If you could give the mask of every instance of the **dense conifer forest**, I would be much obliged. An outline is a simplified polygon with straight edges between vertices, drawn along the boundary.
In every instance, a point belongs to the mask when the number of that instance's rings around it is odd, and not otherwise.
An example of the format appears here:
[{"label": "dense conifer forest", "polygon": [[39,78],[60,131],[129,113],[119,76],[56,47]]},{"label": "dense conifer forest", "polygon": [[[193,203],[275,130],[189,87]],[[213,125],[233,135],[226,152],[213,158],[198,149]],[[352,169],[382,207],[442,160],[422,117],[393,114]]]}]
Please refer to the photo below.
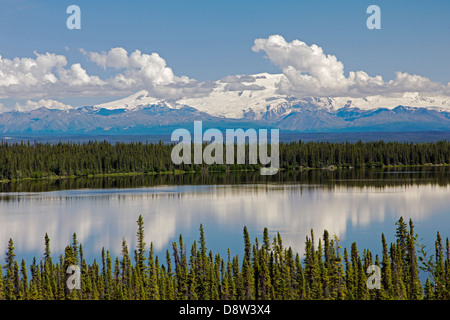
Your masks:
[{"label": "dense conifer forest", "polygon": [[[87,300],[134,300],[138,299],[161,300],[241,300],[304,299],[326,300],[441,300],[450,298],[450,245],[447,237],[444,244],[438,231],[432,255],[428,256],[423,247],[419,245],[412,220],[406,223],[401,217],[396,224],[395,242],[388,244],[383,233],[380,238],[380,254],[375,254],[365,248],[362,252],[354,241],[350,248],[340,248],[339,239],[325,231],[321,237],[317,237],[312,230],[305,240],[303,255],[296,253],[289,247],[285,247],[279,232],[271,239],[266,227],[263,232],[263,238],[261,242],[257,238],[252,242],[245,226],[243,230],[243,256],[231,255],[230,250],[225,258],[207,249],[204,229],[200,224],[200,237],[189,248],[180,234],[179,241],[172,244],[171,250],[167,249],[165,257],[160,257],[155,254],[152,243],[145,244],[143,219],[141,215],[137,221],[137,248],[130,248],[123,239],[120,257],[112,257],[108,250],[102,249],[99,259],[87,264],[83,255],[83,248],[73,233],[72,243],[66,246],[64,253],[57,258],[52,256],[50,240],[46,234],[43,244],[43,258],[39,261],[35,258],[29,266],[15,257],[13,239],[9,240],[0,277],[0,299],[53,300],[78,299]],[[79,266],[81,273],[80,289],[69,289],[67,283],[72,281],[66,271],[70,265]],[[378,266],[380,271],[379,288],[369,288],[371,272],[367,272],[370,265]],[[420,282],[419,271],[427,274],[425,283]]]},{"label": "dense conifer forest", "polygon": [[[137,222],[137,248],[131,248],[123,241],[120,256],[112,257],[105,248],[90,265],[85,261],[82,244],[78,243],[76,234],[59,257],[52,256],[49,236],[44,237],[43,259],[35,259],[29,264],[15,255],[13,238],[9,240],[0,271],[0,300],[63,300],[68,299],[133,300],[137,299],[186,300],[217,300],[290,299],[395,300],[450,299],[450,244],[447,237],[444,242],[438,231],[433,252],[428,252],[418,242],[412,221],[406,222],[401,218],[396,224],[395,242],[387,243],[384,234],[380,235],[380,252],[376,253],[358,248],[355,242],[348,248],[341,248],[339,239],[325,231],[318,237],[312,229],[304,244],[304,252],[300,253],[284,246],[280,233],[271,238],[267,228],[263,230],[262,240],[251,241],[247,228],[243,229],[243,256],[232,255],[229,249],[226,257],[208,250],[202,225],[199,240],[190,245],[184,243],[182,236],[168,248],[164,257],[156,255],[151,244],[147,245],[144,240],[144,222],[141,215]],[[88,143],[0,143],[0,179],[7,180],[134,173],[145,174],[187,172],[258,170],[260,165],[173,165],[171,158],[172,145],[159,143],[114,143],[92,141]],[[349,167],[366,168],[389,166],[450,165],[450,143],[445,141],[432,143],[400,143],[390,142],[326,143],[300,142],[280,143],[280,166],[288,171],[309,168]],[[70,275],[65,272],[72,265],[79,266],[81,271],[81,289],[70,290],[67,284]],[[367,271],[370,265],[379,266],[381,273],[379,289],[369,289],[367,282],[371,275]]]},{"label": "dense conifer forest", "polygon": [[[186,172],[213,171],[234,171],[245,170],[256,171],[260,169],[260,164],[249,164],[247,155],[245,164],[237,164],[225,165],[221,164],[203,165],[188,164],[174,165],[171,159],[173,144],[153,143],[115,143],[91,141],[86,143],[62,142],[56,144],[23,142],[10,144],[2,140],[0,147],[0,180],[13,180],[31,178],[101,175],[111,175],[125,173],[135,173],[140,174],[182,171]],[[341,143],[313,142],[299,142],[279,143],[280,167],[286,169],[341,167],[352,167],[359,168],[364,167],[402,166],[450,164],[450,143],[446,141],[427,143],[374,142]]]}]

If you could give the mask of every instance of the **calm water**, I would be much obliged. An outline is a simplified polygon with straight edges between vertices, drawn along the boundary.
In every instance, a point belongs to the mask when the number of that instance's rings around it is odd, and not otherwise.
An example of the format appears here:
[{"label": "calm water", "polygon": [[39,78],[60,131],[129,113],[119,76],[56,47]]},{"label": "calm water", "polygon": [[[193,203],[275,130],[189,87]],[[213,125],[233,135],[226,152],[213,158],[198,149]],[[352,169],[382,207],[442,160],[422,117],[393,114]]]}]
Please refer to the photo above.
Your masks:
[{"label": "calm water", "polygon": [[226,257],[227,247],[234,254],[242,255],[243,243],[242,232],[244,225],[248,228],[252,238],[262,239],[263,228],[267,226],[272,236],[280,232],[285,246],[292,246],[296,252],[303,252],[305,238],[312,228],[318,238],[326,229],[340,238],[342,246],[349,248],[352,242],[356,241],[360,250],[368,247],[376,254],[381,252],[381,232],[384,232],[388,241],[394,241],[395,223],[401,215],[406,219],[412,218],[416,226],[415,231],[432,252],[436,233],[439,229],[443,238],[450,236],[450,167],[428,167],[418,168],[360,171],[356,170],[336,171],[313,170],[315,171],[282,173],[272,177],[263,177],[256,174],[237,174],[125,177],[121,178],[64,180],[49,182],[28,182],[1,185],[0,200],[0,259],[2,264],[9,237],[14,239],[17,259],[25,258],[28,264],[33,257],[42,258],[44,249],[44,236],[47,231],[51,241],[51,248],[54,258],[58,258],[75,232],[82,245],[87,260],[100,259],[102,247],[109,250],[114,257],[120,254],[122,238],[126,239],[133,252],[135,243],[136,221],[140,213],[144,219],[147,245],[152,241],[159,258],[165,260],[165,252],[181,233],[189,248],[193,241],[199,238],[199,226],[203,223],[208,248]]}]

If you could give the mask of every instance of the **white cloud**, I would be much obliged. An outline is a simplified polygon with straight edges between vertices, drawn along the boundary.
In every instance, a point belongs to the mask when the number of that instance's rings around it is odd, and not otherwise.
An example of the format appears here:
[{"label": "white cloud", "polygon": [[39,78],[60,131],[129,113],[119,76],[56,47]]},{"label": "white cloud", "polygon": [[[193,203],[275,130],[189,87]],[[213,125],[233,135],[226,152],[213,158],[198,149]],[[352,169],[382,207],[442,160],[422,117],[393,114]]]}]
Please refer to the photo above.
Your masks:
[{"label": "white cloud", "polygon": [[89,74],[80,63],[68,64],[65,56],[52,53],[39,54],[35,52],[35,58],[18,58],[8,59],[0,56],[0,99],[12,98],[17,100],[28,99],[46,99],[60,97],[83,96],[114,96],[131,94],[144,89],[157,98],[178,98],[186,96],[193,97],[209,93],[213,87],[212,83],[199,82],[184,76],[176,76],[170,67],[166,66],[166,61],[156,53],[146,54],[137,50],[129,54],[124,48],[114,48],[107,52],[98,53],[80,50],[92,61],[104,69],[111,68],[119,71],[108,79],[101,79],[98,75]]},{"label": "white cloud", "polygon": [[257,78],[251,75],[229,75],[221,79],[221,82],[230,83],[234,83],[251,82],[255,82]]},{"label": "white cloud", "polygon": [[81,93],[87,90],[92,92],[105,83],[97,76],[89,76],[79,63],[74,64],[67,68],[67,61],[65,56],[51,53],[41,54],[34,52],[36,58],[21,58],[7,59],[0,56],[0,98],[26,99],[29,98],[45,98],[57,96],[76,95]]},{"label": "white cloud", "polygon": [[83,49],[79,50],[92,61],[104,69],[108,68],[121,69],[125,69],[125,73],[117,75],[111,79],[112,83],[121,86],[131,84],[135,85],[140,83],[150,85],[160,85],[174,83],[180,81],[184,81],[188,78],[176,78],[171,68],[167,67],[165,60],[156,53],[148,54],[144,54],[137,50],[136,50],[129,55],[127,51],[123,48],[117,47],[119,48],[113,48],[108,52],[96,53],[98,52],[88,52]]},{"label": "white cloud", "polygon": [[53,81],[54,79],[53,69],[62,67],[67,64],[66,57],[49,53],[43,54],[39,54],[35,53],[37,59],[27,58],[22,58],[6,59],[0,56],[0,89],[9,88],[13,88],[16,86],[34,86],[39,84],[39,82],[45,83]]},{"label": "white cloud", "polygon": [[83,49],[79,49],[84,55],[88,56],[90,60],[94,62],[100,66],[104,69],[107,67],[112,67],[117,69],[124,68],[128,66],[128,53],[125,49],[121,48],[112,48],[108,53],[102,52],[103,53],[92,52],[88,52]]},{"label": "white cloud", "polygon": [[150,94],[156,97],[167,98],[180,98],[186,96],[195,96],[209,93],[212,89],[211,83],[201,83],[186,76],[176,76],[171,68],[167,66],[166,61],[156,53],[146,54],[136,50],[130,54],[123,48],[113,48],[108,52],[99,53],[95,52],[88,52],[82,49],[81,52],[87,56],[90,60],[105,69],[108,68],[123,70],[123,72],[118,74],[107,80],[108,85],[117,90],[148,90]]},{"label": "white cloud", "polygon": [[[217,84],[213,82],[200,82],[186,76],[177,76],[158,53],[147,54],[137,50],[130,52],[123,48],[117,47],[105,52],[91,52],[79,49],[87,58],[101,68],[113,71],[111,76],[104,78],[84,69],[80,61],[69,65],[66,56],[47,52],[43,54],[34,52],[34,57],[28,57],[7,59],[0,56],[0,99],[24,100],[28,99],[46,101],[63,97],[126,96],[145,89],[151,97],[168,99],[195,98],[210,94]],[[386,81],[380,76],[371,76],[363,71],[352,71],[345,75],[343,63],[336,56],[324,53],[323,49],[315,44],[309,45],[299,40],[288,42],[280,35],[273,35],[265,39],[256,39],[252,50],[256,52],[263,51],[272,62],[281,68],[283,74],[277,84],[277,93],[296,96],[341,97],[361,97],[377,95],[401,95],[406,92],[415,92],[419,94],[440,94],[450,96],[450,84],[444,85],[419,75],[413,75],[403,72],[396,72],[394,80]],[[226,76],[221,81],[225,91],[262,91],[265,87],[255,83],[258,77],[250,75]],[[32,104],[17,104],[25,109]]]},{"label": "white cloud", "polygon": [[254,84],[248,85],[241,83],[227,83],[224,88],[225,91],[238,91],[251,90],[253,91],[264,90],[265,88],[266,87]]},{"label": "white cloud", "polygon": [[22,104],[17,102],[15,105],[15,110],[20,111],[30,111],[41,107],[45,107],[49,109],[55,109],[64,110],[72,108],[72,106],[62,103],[62,102],[50,99],[42,99],[38,101],[27,100],[24,104]]},{"label": "white cloud", "polygon": [[386,82],[380,75],[372,77],[363,71],[349,72],[349,77],[345,76],[343,63],[336,58],[336,56],[324,53],[322,48],[315,44],[309,45],[299,40],[288,42],[280,35],[273,35],[265,39],[256,39],[252,48],[254,52],[264,51],[271,62],[278,66],[282,69],[284,76],[278,85],[279,93],[298,96],[347,96],[358,97],[381,94],[392,94],[408,92],[437,93],[443,93],[445,88],[441,83],[433,82],[427,78],[398,71],[394,79]]},{"label": "white cloud", "polygon": [[101,86],[106,83],[96,76],[89,76],[79,63],[71,65],[69,69],[61,69],[58,71],[59,77],[59,81],[71,87],[78,87],[82,88],[88,85],[90,86],[94,85]]}]

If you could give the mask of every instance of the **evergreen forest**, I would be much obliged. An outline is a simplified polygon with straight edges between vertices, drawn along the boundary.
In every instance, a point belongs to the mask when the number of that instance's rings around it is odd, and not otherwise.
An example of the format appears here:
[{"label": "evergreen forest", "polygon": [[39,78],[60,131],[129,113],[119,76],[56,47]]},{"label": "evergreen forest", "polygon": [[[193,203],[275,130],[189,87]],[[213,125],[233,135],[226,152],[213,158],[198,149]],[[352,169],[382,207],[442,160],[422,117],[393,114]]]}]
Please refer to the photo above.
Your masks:
[{"label": "evergreen forest", "polygon": [[[271,238],[266,227],[263,232],[263,239],[251,241],[247,228],[243,227],[243,256],[232,255],[229,249],[226,258],[207,249],[204,228],[200,225],[200,238],[188,247],[180,234],[178,242],[173,242],[171,250],[167,249],[164,258],[155,254],[152,243],[145,244],[143,219],[140,215],[137,221],[136,248],[130,248],[123,239],[120,256],[112,257],[109,250],[102,249],[99,259],[88,264],[83,255],[83,247],[77,240],[76,233],[72,237],[72,243],[66,246],[63,254],[58,257],[52,256],[49,236],[45,235],[42,258],[38,261],[35,257],[28,267],[24,261],[15,257],[13,239],[9,240],[0,277],[0,299],[5,300],[183,300],[368,300],[445,300],[450,298],[450,239],[443,240],[438,231],[431,256],[419,242],[411,219],[408,224],[402,217],[396,222],[395,242],[388,244],[383,233],[380,238],[380,253],[376,254],[366,249],[361,250],[354,241],[349,248],[341,248],[339,239],[325,231],[321,237],[315,237],[313,229],[305,239],[303,255],[292,251],[292,247],[285,247],[279,232]],[[69,266],[79,266],[81,287],[69,289],[72,275],[66,272]],[[373,265],[379,268],[379,282],[370,278],[374,273],[367,269]],[[426,275],[425,284],[420,281],[419,272]]]},{"label": "evergreen forest", "polygon": [[[106,141],[100,142],[95,141],[79,143],[72,142],[46,143],[34,142],[9,143],[2,140],[0,144],[0,180],[7,181],[13,180],[120,174],[128,173],[143,174],[213,171],[219,172],[232,171],[257,171],[262,167],[260,163],[249,163],[249,146],[245,145],[245,163],[239,164],[237,160],[230,164],[193,164],[194,151],[191,155],[191,164],[174,165],[170,155],[175,144],[131,142],[133,143],[110,143]],[[444,141],[426,143],[374,142],[339,143],[319,142],[279,142],[279,161],[281,169],[288,170],[307,168],[367,168],[389,166],[448,165],[450,161],[450,142]],[[237,157],[237,145],[233,156]]]}]

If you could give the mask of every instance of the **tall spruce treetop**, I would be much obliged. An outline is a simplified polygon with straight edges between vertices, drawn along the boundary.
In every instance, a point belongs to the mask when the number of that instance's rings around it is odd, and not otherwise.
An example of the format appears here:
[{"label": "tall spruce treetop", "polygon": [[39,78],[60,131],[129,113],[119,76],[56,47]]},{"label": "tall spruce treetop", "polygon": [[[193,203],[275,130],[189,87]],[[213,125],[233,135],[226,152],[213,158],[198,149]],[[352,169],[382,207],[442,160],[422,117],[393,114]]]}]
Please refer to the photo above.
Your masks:
[{"label": "tall spruce treetop", "polygon": [[400,248],[401,256],[402,261],[405,257],[405,252],[407,251],[407,247],[406,242],[407,242],[408,234],[407,225],[403,218],[404,217],[400,217],[398,221],[396,223],[397,226],[396,233],[397,242]]},{"label": "tall spruce treetop", "polygon": [[142,215],[139,215],[139,217],[137,221],[138,229],[136,236],[137,234],[137,248],[136,263],[139,269],[140,269],[141,275],[143,275],[145,271],[145,245],[146,245],[144,241],[144,223]]},{"label": "tall spruce treetop", "polygon": [[78,265],[80,261],[79,260],[80,249],[79,248],[79,242],[78,242],[76,233],[74,233],[72,237],[72,250],[74,258],[74,264],[77,265]]},{"label": "tall spruce treetop", "polygon": [[15,262],[15,256],[16,256],[14,252],[14,244],[12,239],[10,238],[8,242],[7,252],[6,253],[5,260],[6,264],[4,266],[5,269],[8,270],[13,270]]},{"label": "tall spruce treetop", "polygon": [[46,262],[51,264],[51,255],[50,244],[50,240],[48,235],[46,232],[45,237],[45,247],[44,258]]}]

